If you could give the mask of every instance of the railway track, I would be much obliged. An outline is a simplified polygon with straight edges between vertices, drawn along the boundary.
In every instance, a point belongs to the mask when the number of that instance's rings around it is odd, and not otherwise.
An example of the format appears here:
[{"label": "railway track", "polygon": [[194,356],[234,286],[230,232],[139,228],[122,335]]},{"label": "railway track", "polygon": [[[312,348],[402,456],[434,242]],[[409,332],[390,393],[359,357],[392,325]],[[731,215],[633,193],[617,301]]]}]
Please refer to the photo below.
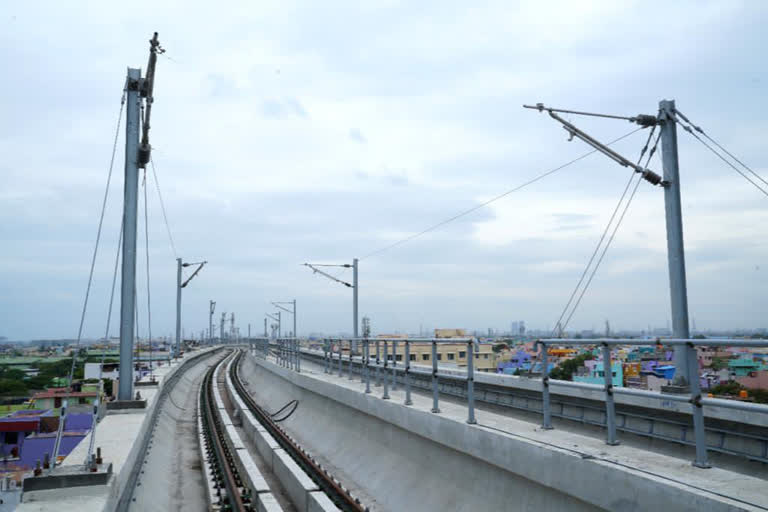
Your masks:
[{"label": "railway track", "polygon": [[204,443],[204,453],[208,456],[207,465],[210,469],[215,491],[218,501],[215,505],[225,511],[249,512],[254,509],[251,505],[251,491],[245,486],[241,477],[234,457],[227,442],[227,432],[223,425],[222,410],[217,407],[214,398],[214,388],[217,384],[214,377],[217,367],[229,358],[225,357],[216,365],[211,366],[206,373],[200,391],[200,418]]},{"label": "railway track", "polygon": [[340,481],[331,474],[309,453],[298,444],[273,418],[271,414],[261,408],[250,395],[239,377],[238,371],[244,352],[239,350],[234,361],[230,366],[230,377],[237,394],[254,417],[303,470],[340,510],[347,512],[364,512],[368,509],[342,485]]},{"label": "railway track", "polygon": [[[296,463],[298,472],[303,472],[314,484],[327,501],[324,510],[342,510],[346,512],[363,512],[369,510],[350,491],[282,428],[270,413],[262,409],[252,398],[239,377],[238,370],[244,351],[236,350],[208,369],[201,385],[199,400],[199,422],[201,445],[208,485],[211,508],[223,511],[253,511],[271,491],[251,461],[251,457],[234,428],[228,412],[224,407],[218,388],[218,376],[228,368],[229,372],[225,379],[225,386],[236,411],[240,410],[240,414],[249,414],[273,438],[275,443]],[[275,510],[281,509],[275,504]]]}]

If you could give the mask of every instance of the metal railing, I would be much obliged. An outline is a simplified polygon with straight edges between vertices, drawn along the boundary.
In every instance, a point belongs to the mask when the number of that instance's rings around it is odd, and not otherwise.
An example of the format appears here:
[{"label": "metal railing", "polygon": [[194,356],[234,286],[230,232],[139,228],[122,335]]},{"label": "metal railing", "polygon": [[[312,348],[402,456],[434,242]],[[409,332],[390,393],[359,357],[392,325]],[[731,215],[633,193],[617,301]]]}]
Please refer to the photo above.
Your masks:
[{"label": "metal railing", "polygon": [[[474,355],[479,352],[479,344],[475,338],[364,338],[355,339],[328,338],[323,341],[324,365],[324,373],[338,372],[338,377],[343,377],[344,355],[345,345],[348,352],[347,363],[347,373],[349,381],[353,379],[354,356],[353,349],[356,343],[362,345],[361,360],[361,380],[365,385],[365,393],[371,394],[371,366],[374,370],[374,387],[382,387],[381,399],[390,400],[390,385],[394,391],[398,384],[397,376],[398,372],[397,356],[398,344],[403,343],[404,349],[402,379],[405,392],[404,405],[409,406],[413,404],[411,385],[411,348],[414,343],[421,344],[427,343],[431,344],[432,371],[431,375],[432,393],[432,413],[440,413],[439,402],[439,383],[441,379],[466,381],[467,385],[467,400],[468,414],[467,423],[475,425],[474,368]],[[458,344],[467,343],[467,365],[465,377],[439,371],[437,344]],[[371,354],[371,344],[375,347],[375,359]]]},{"label": "metal railing", "polygon": [[[627,339],[570,339],[557,338],[537,340],[542,371],[542,411],[543,417],[542,428],[547,430],[552,429],[549,387],[556,386],[605,391],[606,443],[610,445],[619,444],[616,432],[616,418],[614,394],[620,394],[653,397],[665,400],[690,403],[692,407],[695,447],[696,456],[693,465],[700,468],[707,468],[711,467],[708,461],[706,434],[704,423],[703,406],[708,405],[752,412],[768,413],[768,406],[729,400],[702,397],[698,369],[697,346],[716,346],[757,348],[768,347],[768,341],[673,339],[659,340],[655,343],[649,340]],[[613,386],[612,361],[611,346],[685,346],[688,374],[684,377],[688,380],[689,394],[674,394],[639,390]],[[549,379],[548,347],[553,345],[581,345],[602,346],[602,351],[604,381],[603,385]]]},{"label": "metal railing", "polygon": [[[710,467],[707,454],[708,450],[703,410],[704,405],[750,412],[768,413],[768,406],[738,401],[703,397],[700,387],[696,347],[740,347],[753,348],[768,347],[768,340],[753,341],[728,339],[716,340],[675,339],[653,340],[624,339],[574,339],[558,338],[536,340],[542,369],[541,388],[542,429],[552,430],[552,402],[550,396],[550,386],[603,392],[606,435],[606,445],[618,445],[617,430],[632,431],[616,422],[617,413],[614,398],[616,394],[691,404],[692,410],[695,458],[692,464],[700,468]],[[479,344],[475,338],[325,338],[323,342],[323,372],[329,374],[336,373],[340,377],[344,377],[346,365],[346,379],[352,380],[359,364],[360,382],[364,384],[366,394],[372,393],[371,385],[382,388],[381,399],[390,400],[390,388],[396,389],[399,375],[405,391],[404,406],[412,405],[411,349],[414,344],[431,344],[431,374],[417,369],[416,375],[429,380],[432,397],[431,413],[439,414],[440,382],[466,383],[467,423],[476,424],[474,383],[475,377],[474,363],[479,351]],[[612,346],[685,346],[689,373],[686,377],[691,391],[684,394],[666,393],[613,386]],[[602,355],[603,385],[550,379],[548,346],[583,345],[601,347]],[[282,338],[271,342],[266,339],[255,340],[254,347],[256,353],[266,360],[271,349],[278,365],[300,372],[301,347],[295,338]],[[440,371],[437,344],[467,343],[466,375]],[[403,364],[399,366],[397,358],[399,343],[404,347]],[[362,351],[358,354],[354,353],[355,341]]]}]

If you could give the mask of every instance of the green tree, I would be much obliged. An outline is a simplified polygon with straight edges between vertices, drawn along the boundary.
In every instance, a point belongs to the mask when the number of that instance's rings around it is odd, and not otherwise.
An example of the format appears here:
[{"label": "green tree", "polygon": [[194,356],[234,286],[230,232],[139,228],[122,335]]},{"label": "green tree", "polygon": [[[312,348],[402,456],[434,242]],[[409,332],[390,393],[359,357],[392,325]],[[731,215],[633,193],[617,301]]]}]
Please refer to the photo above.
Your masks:
[{"label": "green tree", "polygon": [[711,388],[710,392],[716,395],[737,395],[744,387],[736,381],[726,381],[728,382],[723,382]]},{"label": "green tree", "polygon": [[26,385],[23,381],[19,380],[15,380],[4,378],[0,378],[0,395],[12,395],[16,396],[21,395],[26,395],[28,390]]},{"label": "green tree", "polygon": [[573,374],[577,371],[579,367],[584,366],[585,361],[594,359],[594,355],[590,353],[585,353],[562,362],[550,372],[550,378],[554,379],[571,381]]}]

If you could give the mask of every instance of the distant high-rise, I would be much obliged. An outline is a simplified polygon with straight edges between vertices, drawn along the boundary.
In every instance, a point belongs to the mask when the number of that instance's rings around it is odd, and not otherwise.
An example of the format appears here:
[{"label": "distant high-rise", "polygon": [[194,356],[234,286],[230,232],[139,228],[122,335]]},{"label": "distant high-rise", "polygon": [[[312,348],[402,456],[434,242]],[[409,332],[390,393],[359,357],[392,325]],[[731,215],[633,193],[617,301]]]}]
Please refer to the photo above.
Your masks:
[{"label": "distant high-rise", "polygon": [[520,335],[524,335],[526,331],[525,321],[521,320],[518,322],[519,328],[519,330],[518,331]]}]

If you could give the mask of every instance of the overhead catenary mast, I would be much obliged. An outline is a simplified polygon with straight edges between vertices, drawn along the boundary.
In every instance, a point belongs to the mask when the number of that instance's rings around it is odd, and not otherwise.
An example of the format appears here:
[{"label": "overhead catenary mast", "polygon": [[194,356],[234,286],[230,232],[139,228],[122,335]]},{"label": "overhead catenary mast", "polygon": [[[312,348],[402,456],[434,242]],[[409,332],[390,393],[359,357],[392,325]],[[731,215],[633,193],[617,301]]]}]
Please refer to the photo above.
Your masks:
[{"label": "overhead catenary mast", "polygon": [[[142,78],[140,69],[128,68],[126,82],[126,134],[122,256],[121,279],[120,354],[118,400],[131,400],[133,396],[133,350],[136,307],[136,253],[137,231],[138,181],[139,168],[145,168],[150,159],[151,149],[149,142],[150,121],[152,108],[154,79],[157,54],[164,52],[159,43],[158,34],[154,33],[153,37],[150,41],[150,50],[146,76]],[[141,141],[139,140],[140,124],[142,125]],[[144,116],[141,120],[142,104],[144,108]]]}]

